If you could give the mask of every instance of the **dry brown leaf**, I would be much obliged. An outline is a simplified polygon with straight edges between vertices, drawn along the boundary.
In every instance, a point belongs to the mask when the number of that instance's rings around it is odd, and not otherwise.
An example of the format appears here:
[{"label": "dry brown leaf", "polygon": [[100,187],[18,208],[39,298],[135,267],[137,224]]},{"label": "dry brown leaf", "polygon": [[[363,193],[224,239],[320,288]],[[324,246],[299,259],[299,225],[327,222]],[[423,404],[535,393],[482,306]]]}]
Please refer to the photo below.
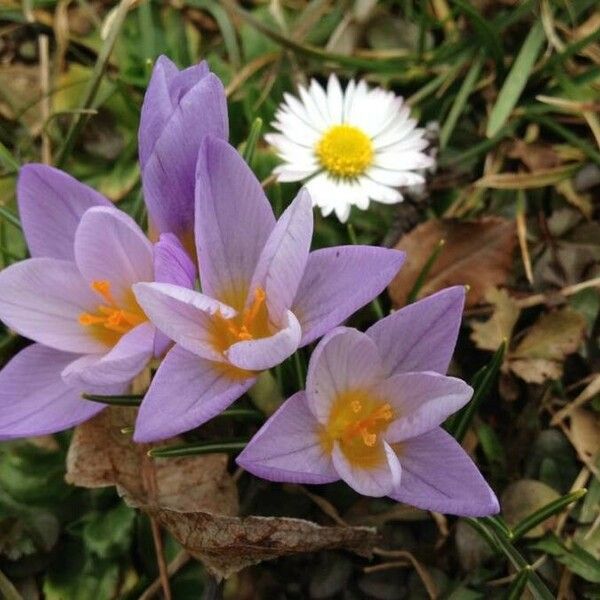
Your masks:
[{"label": "dry brown leaf", "polygon": [[553,146],[549,144],[539,143],[528,143],[520,139],[516,139],[506,153],[508,157],[521,160],[527,167],[531,171],[536,171],[556,167],[561,164],[561,159]]},{"label": "dry brown leaf", "polygon": [[[342,547],[362,555],[369,555],[377,540],[376,530],[365,527],[321,527],[314,523],[298,519],[258,517],[236,518],[238,508],[235,484],[227,471],[227,456],[220,454],[154,460],[146,455],[151,445],[135,444],[128,435],[121,433],[122,428],[134,424],[135,410],[110,407],[94,418],[76,428],[67,459],[67,481],[85,487],[100,487],[115,485],[128,504],[140,508],[155,518],[163,527],[167,528],[189,553],[199,559],[216,577],[226,577],[249,565],[280,556]],[[173,440],[160,445],[178,442]]]},{"label": "dry brown leaf", "polygon": [[407,298],[424,266],[438,244],[443,238],[446,242],[418,295],[423,297],[451,285],[469,285],[470,289],[467,295],[467,306],[471,307],[480,302],[488,290],[504,284],[512,265],[512,254],[516,243],[515,226],[513,221],[498,217],[488,217],[475,221],[461,222],[453,220],[429,220],[415,228],[412,232],[402,237],[396,248],[407,253],[406,263],[389,287],[389,292],[396,308],[405,305]]},{"label": "dry brown leaf", "polygon": [[[234,516],[238,511],[237,489],[227,470],[228,457],[224,454],[219,454],[163,459],[152,459],[146,455],[151,445],[134,443],[129,435],[121,433],[121,428],[133,425],[136,410],[110,407],[89,421],[76,428],[67,457],[67,481],[78,486],[92,488],[116,485],[118,491],[131,506],[156,506],[182,511],[205,511]],[[172,440],[159,444],[165,445],[178,442]]]},{"label": "dry brown leaf", "polygon": [[[555,490],[544,483],[536,480],[523,479],[511,483],[504,491],[501,498],[502,513],[509,526],[513,527],[522,520],[549,503],[561,497]],[[556,516],[546,520],[525,534],[525,537],[535,538],[541,536],[555,524]]]},{"label": "dry brown leaf", "polygon": [[227,577],[246,567],[263,561],[297,553],[314,552],[326,549],[343,548],[364,556],[369,556],[377,542],[376,530],[365,527],[324,527],[308,521],[290,518],[253,516],[241,518],[210,515],[206,513],[183,513],[166,510],[151,510],[147,511],[167,528],[189,553],[203,562],[212,573],[219,577]]},{"label": "dry brown leaf", "polygon": [[581,408],[576,408],[569,414],[570,424],[570,439],[577,452],[585,462],[594,462],[600,451],[600,417],[596,414],[588,410]]},{"label": "dry brown leaf", "polygon": [[494,311],[491,317],[487,321],[479,322],[475,321],[471,323],[472,331],[471,338],[478,348],[494,351],[500,346],[505,339],[510,340],[513,328],[519,318],[520,310],[514,301],[505,289],[491,288],[485,293],[485,300],[494,306]]},{"label": "dry brown leaf", "polygon": [[569,308],[565,308],[551,313],[545,313],[535,322],[517,346],[509,355],[509,365],[513,372],[529,383],[541,383],[549,379],[558,379],[562,376],[563,364],[566,356],[576,351],[583,339],[586,328],[585,318],[579,313]]}]

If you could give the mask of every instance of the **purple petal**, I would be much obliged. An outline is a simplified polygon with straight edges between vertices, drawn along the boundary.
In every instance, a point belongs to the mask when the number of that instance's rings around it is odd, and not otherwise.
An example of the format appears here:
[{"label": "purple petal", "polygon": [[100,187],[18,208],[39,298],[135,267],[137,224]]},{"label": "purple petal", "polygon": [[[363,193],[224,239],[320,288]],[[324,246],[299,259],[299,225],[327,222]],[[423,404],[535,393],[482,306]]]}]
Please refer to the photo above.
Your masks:
[{"label": "purple petal", "polygon": [[244,303],[261,253],[275,225],[275,220],[271,208],[259,182],[236,150],[224,141],[208,137],[201,150],[198,159],[196,197],[196,244],[199,258],[201,283],[204,293],[230,304],[237,309],[241,309],[239,300]]},{"label": "purple petal", "polygon": [[[159,240],[154,246],[154,280],[163,283],[171,283],[183,287],[193,289],[196,277],[196,267],[178,239],[175,235],[167,233],[160,236]],[[171,344],[171,339],[156,329],[154,353],[156,357],[163,355]]]},{"label": "purple petal", "polygon": [[300,325],[294,315],[288,310],[282,329],[270,337],[238,342],[230,346],[225,354],[230,363],[242,369],[257,371],[271,368],[279,364],[294,353],[298,347],[301,335]]},{"label": "purple petal", "polygon": [[177,108],[180,101],[190,89],[208,74],[208,66],[204,61],[197,65],[192,66],[182,71],[167,57],[163,55],[156,60],[144,99],[141,111],[139,134],[140,163],[143,168],[146,164],[163,129]]},{"label": "purple petal", "polygon": [[398,442],[421,435],[440,425],[449,416],[461,408],[469,401],[473,392],[472,388],[460,379],[445,376],[432,372],[423,372],[419,373],[404,373],[392,376],[381,383],[374,389],[374,394],[387,400],[392,406],[397,417],[390,425],[386,431],[385,438],[389,443]]},{"label": "purple petal", "polygon": [[401,466],[392,448],[386,443],[382,442],[380,463],[375,467],[367,468],[354,465],[348,460],[340,446],[336,441],[333,448],[332,458],[335,469],[340,477],[351,487],[360,494],[375,497],[380,497],[388,495],[400,485],[402,470]]},{"label": "purple petal", "polygon": [[65,352],[88,353],[106,352],[107,346],[102,342],[91,335],[88,329],[80,324],[78,319],[81,313],[95,310],[98,304],[98,298],[90,289],[74,263],[51,258],[33,258],[15,264],[0,272],[0,319],[8,326],[22,335],[40,343]]},{"label": "purple petal", "polygon": [[134,293],[138,302],[152,322],[166,335],[187,350],[197,355],[213,361],[224,361],[222,354],[215,348],[213,332],[213,317],[218,311],[223,318],[230,318],[236,315],[235,310],[201,293],[185,288],[166,283],[141,283],[133,286]]},{"label": "purple petal", "polygon": [[167,233],[160,236],[159,240],[154,246],[154,281],[164,283],[171,283],[183,287],[193,289],[196,277],[196,267],[179,240],[175,235]]},{"label": "purple petal", "polygon": [[[261,286],[266,291],[266,300],[270,317],[277,322],[290,308],[304,272],[309,253],[313,228],[312,202],[306,190],[301,190],[297,197],[285,211],[273,229],[264,247],[252,280],[251,290]],[[252,292],[248,295],[251,302]]]},{"label": "purple petal", "polygon": [[389,375],[405,372],[432,371],[444,374],[447,370],[456,342],[461,320],[465,294],[464,286],[448,288],[403,308],[376,323],[366,332],[376,343]]},{"label": "purple petal", "polygon": [[86,390],[94,386],[104,386],[130,382],[147,364],[153,354],[155,329],[151,323],[147,322],[136,327],[122,337],[110,351],[102,355],[88,355],[74,361],[67,366],[61,374],[67,384]]},{"label": "purple petal", "polygon": [[325,451],[319,439],[319,424],[308,408],[305,393],[301,391],[292,396],[275,412],[250,441],[242,453],[237,457],[236,462],[247,471],[257,476],[272,481],[309,484],[322,484],[336,481],[339,477],[333,466],[331,458]]},{"label": "purple petal", "polygon": [[301,346],[308,344],[338,325],[363,306],[381,293],[398,272],[405,258],[404,253],[384,248],[365,246],[339,246],[320,250],[310,253],[304,274],[294,301],[292,309],[301,323],[303,334]]},{"label": "purple petal", "polygon": [[62,171],[46,165],[38,164],[29,164],[21,167],[17,185],[17,196],[22,227],[32,257],[49,257],[68,260],[74,260],[73,247],[76,229],[84,212],[94,206],[109,206],[110,204],[102,195]]},{"label": "purple petal", "polygon": [[103,405],[85,401],[81,397],[81,391],[65,384],[60,375],[65,366],[72,362],[76,355],[62,352],[34,343],[20,352],[0,371],[0,440],[49,434],[64,430],[90,418],[103,409]]},{"label": "purple petal", "polygon": [[90,282],[97,280],[108,280],[111,285],[111,291],[118,302],[126,305],[131,302],[131,286],[138,281],[154,281],[154,262],[152,245],[132,218],[120,210],[110,207],[92,208],[85,213],[77,230],[75,238],[75,251],[77,266],[84,277]]},{"label": "purple petal", "polygon": [[343,327],[339,327],[323,338],[312,354],[307,375],[306,392],[310,409],[321,424],[327,423],[332,405],[340,394],[348,390],[369,389],[384,378],[381,361],[376,346],[368,336],[353,329]]},{"label": "purple petal", "polygon": [[394,499],[427,510],[464,516],[484,516],[500,512],[497,498],[480,473],[476,466],[459,444],[446,432],[439,427],[427,433],[393,446],[403,469],[401,485],[390,496]]},{"label": "purple petal", "polygon": [[[179,74],[167,81],[157,81],[151,96],[147,98],[148,106],[144,112],[146,116],[153,110],[158,110],[160,114],[156,121],[144,119],[143,127],[140,131],[140,154],[142,165],[142,178],[145,200],[151,221],[162,233],[171,232],[183,238],[192,232],[194,224],[194,201],[195,171],[199,148],[206,136],[210,135],[225,139],[229,136],[226,99],[222,83],[212,72],[201,76],[202,67],[198,67],[198,71]],[[166,97],[165,85],[169,88],[169,98],[173,106],[171,115],[161,128],[158,121],[163,119],[169,109]],[[198,81],[191,83],[197,74]]]},{"label": "purple petal", "polygon": [[209,361],[187,351],[176,344],[168,353],[156,373],[139,411],[135,427],[134,440],[138,442],[149,442],[167,438],[197,427],[220,413],[251,387],[256,378],[242,378],[219,363]]}]

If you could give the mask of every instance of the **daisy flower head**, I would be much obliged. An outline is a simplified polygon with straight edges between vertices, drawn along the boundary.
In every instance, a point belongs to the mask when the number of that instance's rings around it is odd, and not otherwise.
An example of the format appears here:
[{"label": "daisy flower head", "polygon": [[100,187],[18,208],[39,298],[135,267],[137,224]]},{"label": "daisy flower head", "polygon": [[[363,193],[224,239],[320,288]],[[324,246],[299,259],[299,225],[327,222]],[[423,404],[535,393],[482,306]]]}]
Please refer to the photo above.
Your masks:
[{"label": "daisy flower head", "polygon": [[286,93],[272,125],[279,132],[268,134],[265,138],[275,149],[284,162],[273,171],[281,182],[304,181],[315,205],[327,216],[334,212],[341,222],[346,222],[353,204],[364,211],[368,208],[370,200],[391,204],[402,201],[403,197],[397,188],[422,184],[425,177],[418,171],[432,167],[435,161],[423,151],[429,144],[425,136],[425,130],[417,128],[417,122],[410,117],[410,109],[404,102],[403,98],[381,88],[369,88],[364,81],[351,80],[344,92],[336,76],[331,74],[325,90],[314,78],[308,88],[299,87],[299,98]]}]

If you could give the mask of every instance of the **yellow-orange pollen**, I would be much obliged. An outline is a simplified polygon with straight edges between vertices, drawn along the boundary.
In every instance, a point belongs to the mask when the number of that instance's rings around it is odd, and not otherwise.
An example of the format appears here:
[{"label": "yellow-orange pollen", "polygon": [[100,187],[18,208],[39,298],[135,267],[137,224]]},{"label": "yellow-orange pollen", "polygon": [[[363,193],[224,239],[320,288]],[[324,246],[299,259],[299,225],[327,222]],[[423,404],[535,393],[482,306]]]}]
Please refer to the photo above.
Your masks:
[{"label": "yellow-orange pollen", "polygon": [[333,443],[337,441],[347,458],[351,463],[365,467],[374,466],[382,460],[381,446],[377,444],[378,437],[385,431],[394,417],[392,406],[366,391],[358,390],[342,392],[334,403],[327,423],[323,429],[321,440],[325,449],[331,451]]},{"label": "yellow-orange pollen", "polygon": [[260,287],[255,290],[252,303],[241,311],[235,317],[229,318],[223,317],[221,313],[217,312],[213,317],[213,342],[219,351],[223,351],[233,344],[240,341],[246,341],[266,337],[270,334],[268,326],[268,315],[266,305],[266,292]]},{"label": "yellow-orange pollen", "polygon": [[83,312],[79,316],[79,323],[84,326],[96,326],[108,331],[123,335],[128,332],[133,328],[147,320],[146,317],[141,310],[127,310],[119,306],[112,294],[110,282],[106,280],[94,280],[91,284],[91,289],[102,297],[105,303],[98,305],[96,313]]},{"label": "yellow-orange pollen", "polygon": [[371,139],[359,128],[346,124],[339,124],[329,128],[315,146],[315,153],[322,167],[335,177],[343,179],[354,179],[362,175],[373,162],[374,151]]}]

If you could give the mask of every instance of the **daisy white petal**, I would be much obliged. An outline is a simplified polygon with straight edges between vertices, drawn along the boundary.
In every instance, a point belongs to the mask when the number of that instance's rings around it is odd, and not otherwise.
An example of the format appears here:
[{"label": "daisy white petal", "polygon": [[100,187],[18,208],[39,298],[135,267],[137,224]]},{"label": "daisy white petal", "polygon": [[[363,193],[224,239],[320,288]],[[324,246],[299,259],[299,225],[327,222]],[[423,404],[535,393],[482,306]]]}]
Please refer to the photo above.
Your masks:
[{"label": "daisy white petal", "polygon": [[272,145],[283,163],[273,170],[279,181],[304,181],[312,197],[313,205],[319,207],[324,217],[334,213],[342,223],[348,219],[352,206],[365,211],[372,200],[388,204],[402,201],[402,195],[394,188],[424,184],[423,170],[433,166],[432,150],[424,152],[429,144],[426,130],[418,128],[402,98],[381,88],[369,88],[365,81],[350,81],[344,93],[336,76],[331,74],[325,88],[313,78],[308,88],[299,87],[299,98],[286,94],[272,125],[278,132],[265,136],[266,141]]}]

